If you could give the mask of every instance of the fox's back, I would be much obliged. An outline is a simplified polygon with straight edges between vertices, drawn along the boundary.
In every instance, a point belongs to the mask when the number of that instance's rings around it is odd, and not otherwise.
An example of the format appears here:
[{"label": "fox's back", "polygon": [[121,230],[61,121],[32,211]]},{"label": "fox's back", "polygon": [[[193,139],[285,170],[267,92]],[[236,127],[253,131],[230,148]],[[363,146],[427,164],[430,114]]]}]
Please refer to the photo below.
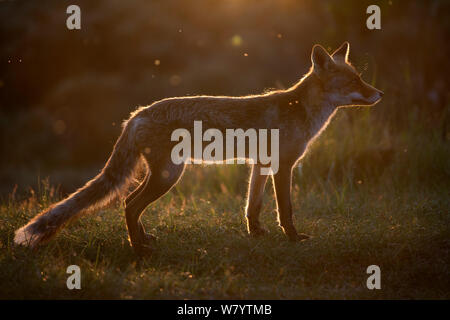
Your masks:
[{"label": "fox's back", "polygon": [[188,129],[192,127],[194,121],[202,121],[204,129],[211,128],[216,128],[220,130],[224,130],[230,128],[240,128],[244,129],[253,128],[257,129],[275,127],[279,116],[278,107],[276,101],[265,96],[231,97],[225,96],[194,96],[192,97],[181,97],[164,99],[142,109],[136,116],[144,118],[155,123],[163,123],[170,126],[174,125]]}]

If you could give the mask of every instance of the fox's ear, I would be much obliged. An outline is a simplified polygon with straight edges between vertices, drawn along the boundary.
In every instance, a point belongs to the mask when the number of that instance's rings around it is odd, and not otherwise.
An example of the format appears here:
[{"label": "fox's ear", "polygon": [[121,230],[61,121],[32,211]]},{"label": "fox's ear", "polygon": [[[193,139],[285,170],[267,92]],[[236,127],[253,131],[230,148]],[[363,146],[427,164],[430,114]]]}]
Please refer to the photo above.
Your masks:
[{"label": "fox's ear", "polygon": [[317,44],[313,46],[312,51],[311,58],[313,66],[314,69],[319,71],[322,70],[326,70],[330,68],[334,63],[333,59],[331,57],[322,46],[321,46]]},{"label": "fox's ear", "polygon": [[332,56],[335,61],[339,61],[348,62],[348,59],[350,47],[349,43],[346,40],[332,55]]}]

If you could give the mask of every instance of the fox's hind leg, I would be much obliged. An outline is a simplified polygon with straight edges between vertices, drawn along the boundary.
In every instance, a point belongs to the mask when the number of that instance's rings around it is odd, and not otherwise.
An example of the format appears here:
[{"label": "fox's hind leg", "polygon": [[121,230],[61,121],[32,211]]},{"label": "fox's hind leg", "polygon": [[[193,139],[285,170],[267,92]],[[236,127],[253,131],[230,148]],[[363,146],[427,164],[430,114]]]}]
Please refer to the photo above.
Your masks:
[{"label": "fox's hind leg", "polygon": [[149,178],[150,172],[147,172],[146,176],[144,178],[138,187],[130,193],[127,197],[124,202],[125,207],[142,191],[145,186],[146,183]]},{"label": "fox's hind leg", "polygon": [[125,209],[127,226],[129,234],[130,241],[135,250],[139,253],[144,253],[150,249],[149,245],[156,237],[146,233],[141,221],[140,217],[144,209],[151,203],[155,201],[168,192],[181,176],[184,168],[184,164],[175,165],[169,157],[162,160],[150,160],[149,166],[151,174],[147,176],[146,180],[140,185],[141,191],[137,194],[132,194],[131,199],[125,201],[126,205]]},{"label": "fox's hind leg", "polygon": [[261,235],[267,232],[260,226],[259,216],[262,204],[265,185],[268,177],[267,175],[261,175],[261,166],[254,164],[252,167],[251,174],[248,191],[246,210],[247,227],[250,235],[257,236]]}]

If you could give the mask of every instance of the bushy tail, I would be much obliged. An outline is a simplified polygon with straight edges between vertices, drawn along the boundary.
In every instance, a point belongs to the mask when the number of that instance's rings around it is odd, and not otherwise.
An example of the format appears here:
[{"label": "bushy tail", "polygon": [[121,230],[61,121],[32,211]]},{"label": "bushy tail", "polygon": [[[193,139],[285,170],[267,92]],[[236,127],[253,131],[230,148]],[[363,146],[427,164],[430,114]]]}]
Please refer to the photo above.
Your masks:
[{"label": "bushy tail", "polygon": [[133,129],[130,129],[130,122],[125,127],[115,146],[111,155],[105,166],[99,174],[67,198],[55,204],[35,217],[26,225],[16,231],[14,241],[17,244],[26,245],[34,248],[34,247],[51,239],[68,221],[78,217],[82,214],[104,206],[106,205],[123,191],[127,187],[140,158],[140,153],[136,148]]}]

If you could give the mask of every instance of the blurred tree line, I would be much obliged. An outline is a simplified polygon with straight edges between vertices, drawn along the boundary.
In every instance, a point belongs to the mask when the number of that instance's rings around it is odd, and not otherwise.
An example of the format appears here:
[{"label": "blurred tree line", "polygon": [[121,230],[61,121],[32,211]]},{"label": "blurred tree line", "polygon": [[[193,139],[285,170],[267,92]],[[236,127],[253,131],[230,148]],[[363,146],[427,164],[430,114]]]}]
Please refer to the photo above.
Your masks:
[{"label": "blurred tree line", "polygon": [[[372,121],[400,134],[411,130],[411,123],[425,130],[439,130],[443,139],[449,139],[449,48],[448,44],[450,25],[448,1],[409,1],[405,0],[373,1],[347,0],[343,1],[285,0],[224,0],[148,1],[144,0],[50,1],[15,0],[0,2],[0,165],[1,185],[12,185],[19,168],[77,168],[100,164],[105,161],[120,131],[120,124],[136,106],[150,104],[157,99],[179,95],[212,94],[235,95],[258,93],[271,88],[287,88],[308,71],[312,44],[319,43],[331,51],[347,39],[351,44],[350,59],[363,74],[363,78],[385,91],[384,101],[372,111]],[[66,7],[75,3],[81,7],[81,30],[67,30],[66,25]],[[377,3],[381,9],[381,30],[367,30],[366,25],[366,7]]]}]

